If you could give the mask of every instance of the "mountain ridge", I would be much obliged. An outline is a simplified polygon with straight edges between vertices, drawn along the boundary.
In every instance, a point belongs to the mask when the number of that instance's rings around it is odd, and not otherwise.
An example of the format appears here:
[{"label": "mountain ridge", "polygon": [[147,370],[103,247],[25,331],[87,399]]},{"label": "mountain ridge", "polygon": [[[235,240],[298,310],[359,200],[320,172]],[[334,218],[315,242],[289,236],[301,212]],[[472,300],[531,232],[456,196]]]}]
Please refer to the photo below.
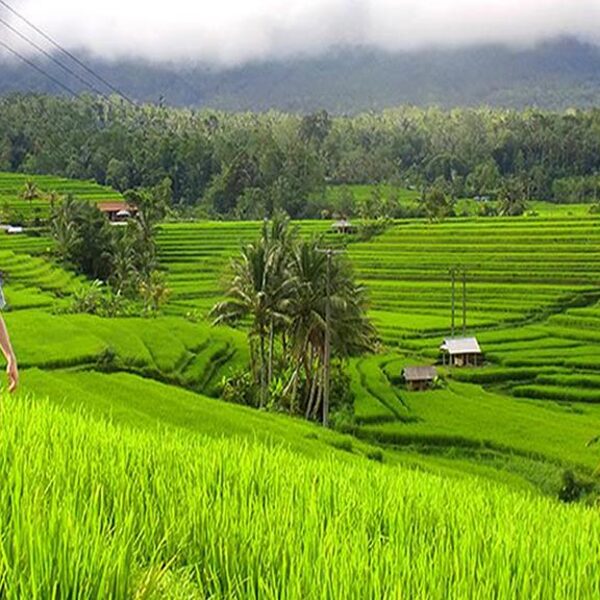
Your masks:
[{"label": "mountain ridge", "polygon": [[[321,56],[255,63],[221,70],[202,65],[160,65],[137,60],[104,61],[87,57],[87,62],[101,75],[127,94],[143,102],[161,102],[176,106],[205,107],[235,111],[245,110],[262,111],[273,109],[303,113],[324,109],[334,114],[352,114],[406,104],[447,108],[485,105],[520,109],[531,106],[548,109],[587,108],[600,104],[600,48],[568,37],[528,48],[514,49],[494,45],[452,49],[433,49],[410,52],[393,53],[367,48],[337,48]],[[26,65],[18,63],[0,63],[0,93],[28,91],[57,93],[60,88]],[[39,61],[35,63],[79,93],[84,90],[76,78],[69,78],[49,61]]]}]

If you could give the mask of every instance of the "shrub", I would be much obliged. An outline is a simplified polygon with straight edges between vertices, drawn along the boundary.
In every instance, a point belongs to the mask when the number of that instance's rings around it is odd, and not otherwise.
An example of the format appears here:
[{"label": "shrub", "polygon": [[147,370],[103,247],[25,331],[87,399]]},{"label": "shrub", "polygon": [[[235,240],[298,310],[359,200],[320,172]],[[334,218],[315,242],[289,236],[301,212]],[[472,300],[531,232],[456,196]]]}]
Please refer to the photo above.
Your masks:
[{"label": "shrub", "polygon": [[260,391],[254,381],[254,379],[249,371],[244,369],[228,377],[224,377],[221,383],[220,390],[221,397],[224,401],[232,403],[256,407],[259,405],[259,401]]},{"label": "shrub", "polygon": [[375,449],[367,452],[366,455],[368,459],[378,462],[383,462],[384,460],[384,455],[382,450],[380,449]]},{"label": "shrub", "polygon": [[571,470],[565,470],[562,476],[562,484],[557,498],[566,503],[571,503],[580,500],[583,496],[589,494],[593,489],[595,484],[577,477]]}]

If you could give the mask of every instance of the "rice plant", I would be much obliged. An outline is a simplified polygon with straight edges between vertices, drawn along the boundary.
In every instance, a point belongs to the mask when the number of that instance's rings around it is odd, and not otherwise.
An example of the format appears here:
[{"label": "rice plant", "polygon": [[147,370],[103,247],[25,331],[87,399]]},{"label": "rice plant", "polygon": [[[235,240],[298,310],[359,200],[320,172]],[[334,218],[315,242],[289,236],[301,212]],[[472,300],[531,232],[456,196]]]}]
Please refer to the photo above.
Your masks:
[{"label": "rice plant", "polygon": [[597,557],[600,550],[600,522],[594,509],[565,506],[478,480],[458,480],[368,463],[305,459],[288,451],[237,440],[218,440],[164,430],[135,431],[58,410],[46,401],[3,398],[0,446],[0,594],[6,598],[284,598],[288,599],[325,598],[594,598],[600,593]]}]

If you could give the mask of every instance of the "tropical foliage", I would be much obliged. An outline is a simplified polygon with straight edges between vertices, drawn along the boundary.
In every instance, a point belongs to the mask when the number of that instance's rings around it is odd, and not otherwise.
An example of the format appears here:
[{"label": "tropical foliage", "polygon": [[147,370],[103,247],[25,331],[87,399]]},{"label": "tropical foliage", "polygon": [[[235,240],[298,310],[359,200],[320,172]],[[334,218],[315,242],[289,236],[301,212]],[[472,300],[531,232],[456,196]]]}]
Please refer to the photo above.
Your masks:
[{"label": "tropical foliage", "polygon": [[[127,193],[128,202],[137,207],[137,212],[124,226],[114,227],[94,204],[80,201],[69,195],[54,205],[50,221],[51,233],[56,243],[55,252],[61,261],[92,280],[107,283],[108,297],[104,295],[104,290],[93,285],[88,289],[81,292],[82,298],[73,303],[73,310],[89,306],[92,313],[106,312],[105,305],[113,306],[115,298],[142,299],[145,313],[155,313],[167,300],[169,293],[163,278],[158,272],[156,237],[158,223],[164,216],[167,203],[166,197],[171,183],[166,180],[151,190],[132,190]],[[93,308],[99,306],[100,310]]]},{"label": "tropical foliage", "polygon": [[[348,117],[333,117],[322,111],[302,116],[272,112],[261,114],[227,114],[207,110],[199,112],[152,106],[125,107],[87,96],[73,100],[42,96],[11,96],[0,99],[0,169],[17,172],[60,174],[111,185],[120,190],[155,187],[168,176],[172,183],[173,206],[187,214],[200,214],[223,218],[262,218],[282,209],[295,218],[316,217],[333,209],[324,190],[326,184],[357,184],[396,183],[422,191],[443,184],[449,197],[498,197],[507,182],[521,202],[534,199],[564,202],[597,200],[600,165],[600,114],[598,110],[558,112],[476,109],[441,110],[406,107]],[[368,210],[370,218],[395,215],[378,207]]]},{"label": "tropical foliage", "polygon": [[374,349],[375,331],[366,315],[366,291],[355,283],[348,260],[323,249],[320,239],[301,240],[284,216],[278,215],[270,222],[265,222],[259,239],[243,247],[240,257],[232,261],[233,276],[227,292],[228,299],[213,306],[212,314],[216,323],[236,323],[247,321],[252,362],[252,372],[258,391],[258,405],[262,407],[274,400],[278,406],[314,418],[322,413],[325,419],[328,407],[322,405],[328,400],[326,389],[331,377],[331,361],[333,357],[342,360],[352,355]]}]

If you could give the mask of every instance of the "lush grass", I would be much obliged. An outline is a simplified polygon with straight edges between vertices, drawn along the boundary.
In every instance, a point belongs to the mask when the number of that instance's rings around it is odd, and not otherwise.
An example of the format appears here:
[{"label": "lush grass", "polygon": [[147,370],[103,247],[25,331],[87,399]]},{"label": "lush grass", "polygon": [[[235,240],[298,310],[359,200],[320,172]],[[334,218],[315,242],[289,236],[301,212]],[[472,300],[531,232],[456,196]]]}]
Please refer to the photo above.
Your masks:
[{"label": "lush grass", "polygon": [[[502,462],[509,453],[542,463],[571,465],[590,470],[595,458],[582,447],[600,428],[595,408],[586,402],[597,392],[590,379],[600,368],[600,313],[595,286],[600,269],[600,235],[595,217],[563,214],[517,219],[461,219],[433,225],[417,221],[399,221],[382,235],[364,243],[331,234],[328,220],[301,222],[301,235],[326,235],[325,244],[345,244],[361,280],[370,288],[371,314],[385,342],[396,347],[400,354],[387,352],[350,363],[357,433],[387,445],[429,452],[434,447],[440,462],[450,458],[455,448],[454,462],[464,470],[498,469],[508,481],[516,473],[515,464]],[[223,293],[229,261],[239,252],[240,245],[258,236],[261,223],[200,223],[163,224],[159,236],[160,257],[174,295],[166,311],[172,316],[155,319],[101,319],[84,315],[56,315],[49,312],[80,284],[79,279],[40,256],[51,245],[47,237],[0,236],[0,267],[6,272],[8,305],[16,310],[6,316],[22,366],[46,370],[82,366],[89,369],[120,370],[217,397],[222,376],[246,367],[248,358],[244,333],[211,326],[202,318]],[[448,334],[450,315],[449,267],[460,263],[469,267],[468,318],[470,331],[476,330],[491,367],[455,372],[448,386],[420,396],[404,392],[400,377],[403,365],[435,363],[441,338]],[[104,405],[104,414],[110,410],[119,388],[108,384],[91,404]],[[569,437],[575,446],[552,444],[538,429]],[[52,394],[76,381],[62,372]],[[172,387],[149,393],[158,407],[169,402],[160,399]],[[197,324],[181,319],[181,314],[197,311]],[[481,457],[482,448],[497,454],[493,460]],[[514,396],[527,396],[551,402],[528,401]],[[464,456],[475,448],[478,456]],[[538,484],[527,472],[525,479]]]},{"label": "lush grass", "polygon": [[[536,372],[555,373],[560,354],[563,373],[570,373],[567,361],[593,358],[596,348],[588,341],[588,354],[581,354],[581,341],[565,338],[557,322],[550,333],[547,323],[482,331],[480,338],[487,355],[501,365],[471,377],[472,384],[503,385],[504,389],[487,393],[477,385],[450,384],[449,388],[423,395],[411,396],[400,387],[399,378],[403,364],[429,363],[437,359],[439,340],[447,332],[449,287],[443,257],[440,263],[432,251],[469,229],[467,258],[477,252],[475,234],[490,227],[487,222],[450,222],[434,226],[404,222],[369,243],[349,244],[349,252],[361,274],[369,271],[368,283],[374,308],[372,314],[385,339],[392,341],[410,355],[407,359],[386,355],[353,363],[351,370],[356,419],[360,436],[370,436],[382,444],[422,450],[434,447],[443,460],[451,456],[450,448],[458,448],[454,461],[462,469],[486,473],[488,467],[500,470],[501,477],[523,476],[519,465],[496,458],[513,452],[540,463],[572,465],[589,470],[595,459],[592,452],[565,450],[537,431],[542,428],[557,436],[566,435],[583,448],[600,426],[590,407],[580,409],[589,417],[585,428],[578,406],[554,410],[505,395],[520,385],[544,385],[535,381]],[[47,369],[75,365],[121,369],[216,397],[222,376],[247,364],[245,334],[222,328],[211,328],[204,320],[192,324],[175,315],[196,309],[203,314],[221,297],[227,265],[243,243],[257,236],[260,223],[204,223],[163,225],[160,236],[161,259],[174,292],[170,318],[109,320],[81,315],[48,315],[46,310],[19,311],[7,317],[22,364]],[[565,283],[512,284],[478,277],[468,287],[473,306],[469,322],[485,328],[539,314],[540,310],[561,310],[556,304],[571,299],[588,287]],[[519,219],[510,222],[498,220],[499,235],[490,230],[480,248],[503,233],[525,241],[531,248],[550,235],[564,238],[569,228],[577,240],[581,236],[568,220],[536,225],[533,233]],[[414,279],[379,277],[384,271],[368,266],[389,259],[390,274],[403,269],[402,256],[388,250],[389,238],[403,244],[413,235],[413,255],[425,265],[429,279],[418,273]],[[25,260],[21,272],[23,289],[53,281],[55,275],[44,276],[43,259],[28,259],[35,263],[29,271]],[[314,235],[328,231],[328,221],[301,223],[302,235]],[[560,467],[552,468],[552,487],[525,472],[525,479],[547,491],[556,489]],[[596,318],[589,307],[571,309],[572,317],[589,321]],[[463,452],[491,448],[497,457],[491,462]],[[71,289],[77,281],[47,287],[49,293]],[[109,411],[114,388],[106,397],[105,411]],[[591,236],[589,225],[579,224],[580,230]],[[363,261],[367,248],[373,255]],[[522,427],[515,427],[515,420],[522,420]],[[572,261],[584,260],[575,253]]]},{"label": "lush grass", "polygon": [[523,598],[596,597],[600,591],[600,582],[594,558],[599,553],[600,525],[595,510],[563,506],[479,481],[457,481],[375,464],[305,459],[289,452],[232,439],[214,440],[183,432],[130,430],[61,412],[47,402],[3,400],[3,434],[0,438],[0,525],[1,529],[0,586],[3,598],[35,598],[57,597],[264,598],[478,597]]},{"label": "lush grass", "polygon": [[167,317],[152,319],[131,318],[123,319],[105,319],[88,315],[50,315],[39,309],[6,314],[6,318],[20,363],[25,367],[53,368],[83,365],[114,369],[122,369],[157,378],[210,394],[216,394],[218,385],[224,375],[246,367],[248,362],[247,347],[244,334],[227,328],[215,328],[205,323],[191,323],[181,318]]},{"label": "lush grass", "polygon": [[351,438],[315,426],[302,419],[295,419],[282,415],[276,415],[237,405],[224,403],[206,396],[128,373],[98,373],[93,371],[61,370],[46,371],[36,368],[25,370],[23,376],[23,390],[41,396],[48,395],[55,404],[78,411],[81,407],[87,413],[142,430],[152,430],[160,426],[167,426],[213,437],[234,437],[266,443],[270,446],[282,446],[308,456],[321,457],[337,453],[336,448],[346,444],[359,455],[369,452],[367,445],[355,440],[353,446]]}]

